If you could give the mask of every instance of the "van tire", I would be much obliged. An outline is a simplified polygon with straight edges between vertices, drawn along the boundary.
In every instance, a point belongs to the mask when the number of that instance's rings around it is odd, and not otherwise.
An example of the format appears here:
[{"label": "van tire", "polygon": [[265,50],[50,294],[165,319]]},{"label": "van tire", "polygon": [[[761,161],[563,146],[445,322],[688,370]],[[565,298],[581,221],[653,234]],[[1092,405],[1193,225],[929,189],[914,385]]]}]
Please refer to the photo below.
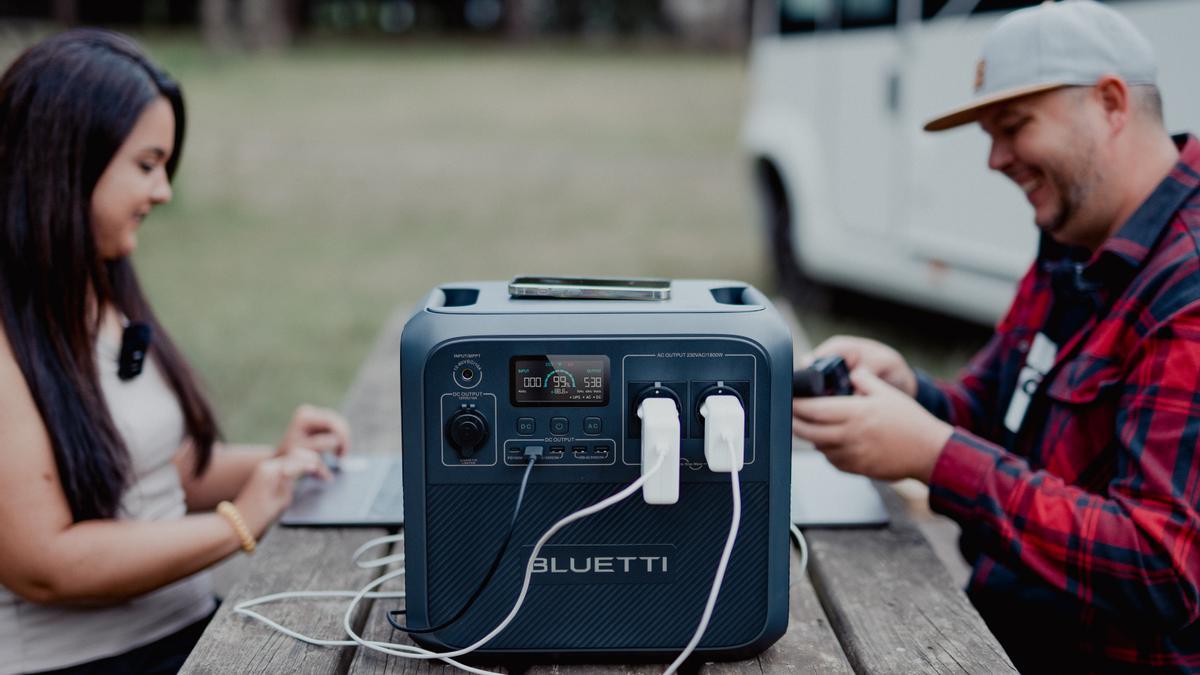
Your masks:
[{"label": "van tire", "polygon": [[756,164],[756,182],[760,211],[766,231],[767,259],[772,269],[775,292],[785,298],[796,308],[825,305],[827,298],[826,290],[806,275],[795,254],[793,219],[793,209],[780,174],[770,160],[760,159]]}]

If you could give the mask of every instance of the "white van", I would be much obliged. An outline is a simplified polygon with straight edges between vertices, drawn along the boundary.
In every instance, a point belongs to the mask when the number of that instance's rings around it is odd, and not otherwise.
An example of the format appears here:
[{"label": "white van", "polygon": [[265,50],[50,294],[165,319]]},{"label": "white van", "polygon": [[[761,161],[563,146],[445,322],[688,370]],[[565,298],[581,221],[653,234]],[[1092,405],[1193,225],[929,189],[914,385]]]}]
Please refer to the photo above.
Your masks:
[{"label": "white van", "polygon": [[[984,33],[1007,11],[1036,4],[1037,0],[757,0],[750,66],[751,93],[741,139],[752,161],[777,278],[785,285],[806,278],[904,301],[984,323],[996,321],[1011,301],[1016,283],[1033,259],[1038,238],[1031,210],[1016,185],[987,169],[988,140],[977,124],[933,135],[921,130],[923,122],[969,99]],[[1200,87],[1194,74],[1198,58],[1192,35],[1200,21],[1200,0],[1111,0],[1156,46],[1168,129],[1200,133]]]}]

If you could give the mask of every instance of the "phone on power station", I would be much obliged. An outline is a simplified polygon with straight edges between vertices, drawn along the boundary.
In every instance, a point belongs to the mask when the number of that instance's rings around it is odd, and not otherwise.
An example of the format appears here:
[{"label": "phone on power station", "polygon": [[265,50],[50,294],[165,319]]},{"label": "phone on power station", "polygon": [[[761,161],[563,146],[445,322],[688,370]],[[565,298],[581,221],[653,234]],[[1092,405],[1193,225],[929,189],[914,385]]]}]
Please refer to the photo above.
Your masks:
[{"label": "phone on power station", "polygon": [[671,283],[668,279],[654,278],[574,277],[538,277],[528,276],[514,278],[508,285],[510,296],[514,298],[551,298],[629,300],[669,300]]}]

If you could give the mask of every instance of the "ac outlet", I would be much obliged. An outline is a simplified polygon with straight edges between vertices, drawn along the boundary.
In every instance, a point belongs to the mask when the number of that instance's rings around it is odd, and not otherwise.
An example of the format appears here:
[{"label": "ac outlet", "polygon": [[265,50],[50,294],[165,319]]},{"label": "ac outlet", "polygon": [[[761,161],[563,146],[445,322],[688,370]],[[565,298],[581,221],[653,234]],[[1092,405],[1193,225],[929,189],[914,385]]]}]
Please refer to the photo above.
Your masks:
[{"label": "ac outlet", "polygon": [[691,394],[695,397],[690,403],[690,413],[692,420],[690,427],[691,431],[689,437],[702,439],[704,435],[704,418],[699,412],[705,398],[710,395],[731,394],[739,398],[745,411],[745,422],[743,434],[744,438],[750,438],[749,430],[753,415],[750,393],[752,384],[748,381],[724,381],[708,380],[706,381],[691,381],[690,386]]},{"label": "ac outlet", "polygon": [[627,423],[626,438],[641,439],[641,421],[637,414],[638,406],[642,400],[648,396],[664,396],[674,400],[680,412],[681,431],[686,435],[688,415],[684,407],[688,394],[688,383],[680,381],[639,381],[635,382],[627,382],[627,399],[629,406],[627,417]]}]

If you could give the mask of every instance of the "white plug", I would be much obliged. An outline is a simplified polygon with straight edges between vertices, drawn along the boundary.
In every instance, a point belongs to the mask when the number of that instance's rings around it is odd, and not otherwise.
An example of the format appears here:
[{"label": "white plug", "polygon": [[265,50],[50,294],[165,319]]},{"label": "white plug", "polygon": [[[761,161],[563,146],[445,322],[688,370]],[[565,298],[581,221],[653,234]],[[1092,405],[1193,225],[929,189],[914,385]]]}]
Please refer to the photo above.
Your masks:
[{"label": "white plug", "polygon": [[744,466],[744,443],[745,411],[738,398],[730,395],[714,395],[706,398],[700,409],[700,413],[705,419],[704,451],[708,468],[715,472],[739,472]]},{"label": "white plug", "polygon": [[[680,443],[680,421],[677,407],[672,399],[654,397],[643,400],[637,411],[642,427],[642,447],[641,470],[646,479],[643,485],[643,497],[647,504],[675,504],[679,501]],[[647,475],[660,456],[664,456],[661,467],[652,474]]]}]

